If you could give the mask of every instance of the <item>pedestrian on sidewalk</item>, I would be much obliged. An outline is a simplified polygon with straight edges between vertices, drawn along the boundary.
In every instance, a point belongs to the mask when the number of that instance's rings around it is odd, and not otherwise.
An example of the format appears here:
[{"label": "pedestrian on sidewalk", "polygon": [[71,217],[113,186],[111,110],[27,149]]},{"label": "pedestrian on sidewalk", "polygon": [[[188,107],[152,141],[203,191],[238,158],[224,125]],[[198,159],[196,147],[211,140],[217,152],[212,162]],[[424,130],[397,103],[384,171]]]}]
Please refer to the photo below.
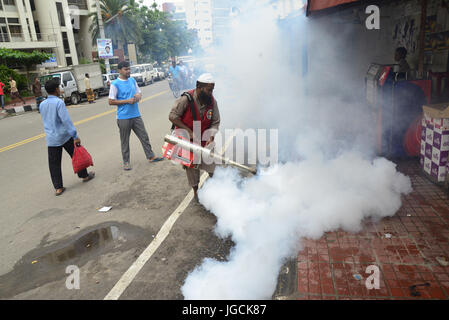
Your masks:
[{"label": "pedestrian on sidewalk", "polygon": [[5,83],[4,85],[0,80],[0,100],[2,111],[2,113],[6,112],[4,106],[5,105],[4,94],[3,88],[5,87]]},{"label": "pedestrian on sidewalk", "polygon": [[148,135],[138,107],[138,103],[142,97],[141,91],[134,78],[130,77],[131,72],[129,62],[123,61],[118,64],[119,77],[111,83],[109,97],[109,105],[117,105],[117,124],[119,128],[120,134],[122,156],[124,165],[124,170],[131,170],[130,162],[129,141],[131,131],[132,129],[139,139],[149,162],[156,162],[164,159],[160,157],[156,157],[152,149]]},{"label": "pedestrian on sidewalk", "polygon": [[89,103],[94,103],[95,97],[93,90],[91,88],[90,80],[89,75],[87,72],[85,75],[84,84],[85,82],[86,92],[87,98]]},{"label": "pedestrian on sidewalk", "polygon": [[[48,98],[40,104],[40,110],[46,136],[46,140],[48,148],[48,156],[51,179],[54,187],[56,191],[55,196],[61,195],[64,191],[61,167],[62,153],[63,147],[69,154],[72,158],[74,150],[74,145],[81,143],[76,130],[71,120],[66,107],[64,101],[59,98],[60,92],[58,79],[52,79],[46,82],[45,87],[48,94]],[[87,182],[95,177],[95,172],[88,173],[86,168],[78,173],[78,177]]]},{"label": "pedestrian on sidewalk", "polygon": [[41,85],[38,77],[36,77],[34,82],[32,86],[32,91],[34,95],[36,100],[36,104],[38,112],[40,113],[40,109],[39,108],[40,104],[44,99],[43,95],[42,94]]},{"label": "pedestrian on sidewalk", "polygon": [[[20,95],[19,91],[18,91],[16,82],[10,75],[9,79],[10,91],[11,97],[12,99],[17,98],[21,100],[22,100],[23,104],[27,103],[25,101]],[[14,106],[16,105],[14,102]]]}]

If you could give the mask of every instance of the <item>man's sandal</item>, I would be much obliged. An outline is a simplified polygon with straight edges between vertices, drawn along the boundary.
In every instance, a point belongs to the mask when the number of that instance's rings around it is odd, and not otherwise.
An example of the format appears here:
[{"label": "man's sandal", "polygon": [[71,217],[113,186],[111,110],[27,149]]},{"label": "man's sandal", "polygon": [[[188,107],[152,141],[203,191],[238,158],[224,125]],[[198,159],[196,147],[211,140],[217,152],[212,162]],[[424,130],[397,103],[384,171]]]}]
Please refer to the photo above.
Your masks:
[{"label": "man's sandal", "polygon": [[63,192],[64,194],[64,191],[67,189],[64,187],[62,187],[60,192],[56,191],[55,194],[56,196],[60,196]]},{"label": "man's sandal", "polygon": [[81,181],[86,182],[87,182],[91,180],[95,177],[95,172],[91,172],[88,174],[88,177],[86,177],[87,179],[82,178],[84,179]]},{"label": "man's sandal", "polygon": [[151,163],[161,161],[165,159],[162,157],[156,157],[155,159],[151,160],[149,158],[149,162]]}]

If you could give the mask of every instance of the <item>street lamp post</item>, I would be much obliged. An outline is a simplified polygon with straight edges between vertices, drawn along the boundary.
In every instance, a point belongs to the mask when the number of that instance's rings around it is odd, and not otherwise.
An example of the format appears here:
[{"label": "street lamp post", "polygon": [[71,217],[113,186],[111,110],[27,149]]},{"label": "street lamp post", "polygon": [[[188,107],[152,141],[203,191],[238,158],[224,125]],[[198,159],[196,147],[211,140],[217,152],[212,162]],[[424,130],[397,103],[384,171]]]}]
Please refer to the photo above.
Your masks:
[{"label": "street lamp post", "polygon": [[[105,35],[103,21],[100,8],[99,0],[96,0],[97,13],[98,23],[99,23],[100,35],[102,39],[105,39]],[[109,58],[105,58],[106,73],[110,73],[110,69]]]}]

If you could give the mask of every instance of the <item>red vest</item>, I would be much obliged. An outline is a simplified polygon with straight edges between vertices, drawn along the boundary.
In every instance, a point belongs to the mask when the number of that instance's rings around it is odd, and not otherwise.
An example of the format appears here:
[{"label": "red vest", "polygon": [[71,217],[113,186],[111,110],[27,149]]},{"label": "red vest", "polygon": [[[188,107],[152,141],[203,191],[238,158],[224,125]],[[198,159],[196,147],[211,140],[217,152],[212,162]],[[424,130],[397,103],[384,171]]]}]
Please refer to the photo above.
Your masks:
[{"label": "red vest", "polygon": [[[192,113],[192,109],[190,105],[192,102],[196,115],[196,121],[201,121],[201,136],[203,136],[204,131],[210,128],[212,120],[214,101],[215,103],[213,96],[211,105],[207,106],[203,114],[201,115],[197,106],[194,99],[190,102],[189,102],[186,110],[184,114],[181,118],[181,121],[193,131],[193,124],[194,118]],[[193,98],[194,90],[187,91]],[[206,141],[202,141],[201,143],[204,148]]]}]

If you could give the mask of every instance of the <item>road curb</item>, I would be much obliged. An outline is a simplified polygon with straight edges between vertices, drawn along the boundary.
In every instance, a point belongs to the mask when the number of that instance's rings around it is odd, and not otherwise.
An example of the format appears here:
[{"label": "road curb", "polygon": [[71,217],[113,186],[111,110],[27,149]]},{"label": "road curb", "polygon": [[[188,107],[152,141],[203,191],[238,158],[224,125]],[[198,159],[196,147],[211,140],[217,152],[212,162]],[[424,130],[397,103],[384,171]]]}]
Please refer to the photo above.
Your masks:
[{"label": "road curb", "polygon": [[37,106],[35,105],[24,105],[26,106],[17,107],[6,109],[4,110],[6,110],[8,114],[15,114],[19,113],[28,112],[35,110],[37,110]]}]

